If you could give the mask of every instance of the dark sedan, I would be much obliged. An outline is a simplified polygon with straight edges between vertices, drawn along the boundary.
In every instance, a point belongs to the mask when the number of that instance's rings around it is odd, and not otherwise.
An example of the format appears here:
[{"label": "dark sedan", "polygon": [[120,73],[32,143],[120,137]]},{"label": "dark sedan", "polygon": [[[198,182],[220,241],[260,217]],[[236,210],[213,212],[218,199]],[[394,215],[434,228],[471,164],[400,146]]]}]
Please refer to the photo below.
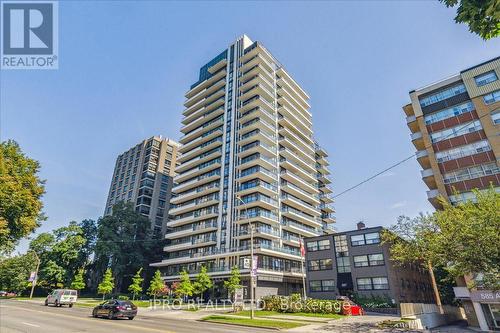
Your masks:
[{"label": "dark sedan", "polygon": [[99,305],[94,308],[92,314],[94,318],[101,317],[106,317],[109,319],[123,318],[127,318],[131,320],[137,315],[137,306],[130,301],[126,300],[109,300]]}]

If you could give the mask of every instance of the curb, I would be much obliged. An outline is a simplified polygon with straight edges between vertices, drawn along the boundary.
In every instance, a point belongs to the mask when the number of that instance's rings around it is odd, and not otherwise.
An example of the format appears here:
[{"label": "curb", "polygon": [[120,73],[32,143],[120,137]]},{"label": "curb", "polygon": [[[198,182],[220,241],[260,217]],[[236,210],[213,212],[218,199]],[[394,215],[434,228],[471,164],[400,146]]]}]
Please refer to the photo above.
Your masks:
[{"label": "curb", "polygon": [[225,325],[230,326],[236,326],[249,328],[262,329],[277,331],[281,331],[283,329],[271,327],[253,326],[240,324],[234,323],[225,323],[216,321],[208,320],[204,320],[198,319],[195,321],[204,322],[209,322],[209,323]]}]

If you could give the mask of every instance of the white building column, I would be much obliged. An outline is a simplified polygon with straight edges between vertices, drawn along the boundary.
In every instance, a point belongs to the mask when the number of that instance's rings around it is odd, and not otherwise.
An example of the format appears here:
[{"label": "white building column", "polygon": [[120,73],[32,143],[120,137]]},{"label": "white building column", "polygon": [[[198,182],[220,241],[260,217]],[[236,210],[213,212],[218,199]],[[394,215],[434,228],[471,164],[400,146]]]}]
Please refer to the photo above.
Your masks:
[{"label": "white building column", "polygon": [[487,322],[482,308],[480,303],[476,302],[472,302],[476,315],[480,328],[483,331],[488,332],[489,330]]}]

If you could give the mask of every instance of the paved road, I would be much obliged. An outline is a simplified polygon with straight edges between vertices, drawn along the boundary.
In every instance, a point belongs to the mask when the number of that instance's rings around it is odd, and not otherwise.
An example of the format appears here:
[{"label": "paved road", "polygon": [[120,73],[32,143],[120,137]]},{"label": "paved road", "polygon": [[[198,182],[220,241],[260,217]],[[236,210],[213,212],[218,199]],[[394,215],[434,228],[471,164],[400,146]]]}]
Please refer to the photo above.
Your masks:
[{"label": "paved road", "polygon": [[16,333],[23,332],[30,333],[55,332],[59,333],[74,332],[108,333],[113,332],[134,333],[139,332],[184,333],[202,332],[211,333],[226,333],[241,332],[245,333],[256,332],[273,332],[269,330],[239,327],[219,324],[199,322],[192,320],[151,317],[139,314],[134,320],[121,319],[115,320],[92,318],[90,314],[92,308],[66,307],[57,308],[52,306],[46,307],[42,304],[10,300],[0,300],[0,333]]}]

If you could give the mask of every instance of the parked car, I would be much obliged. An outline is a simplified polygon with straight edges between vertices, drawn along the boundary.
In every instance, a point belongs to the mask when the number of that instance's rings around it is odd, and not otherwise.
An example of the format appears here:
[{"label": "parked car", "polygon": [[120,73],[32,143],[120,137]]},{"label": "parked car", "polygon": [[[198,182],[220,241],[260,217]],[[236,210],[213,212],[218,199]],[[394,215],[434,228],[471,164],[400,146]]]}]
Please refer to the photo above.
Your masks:
[{"label": "parked car", "polygon": [[2,291],[4,290],[0,291],[0,297],[6,297],[7,293],[7,291]]},{"label": "parked car", "polygon": [[359,316],[365,314],[364,309],[359,305],[355,303],[347,297],[345,296],[338,296],[336,299],[345,303],[349,304],[349,306],[347,307],[342,306],[342,314],[345,315]]},{"label": "parked car", "polygon": [[53,304],[56,306],[69,305],[67,306],[72,307],[75,302],[76,304],[77,298],[77,292],[76,290],[66,289],[57,289],[52,292],[52,293],[48,295],[45,301],[45,306],[48,306],[49,304]]},{"label": "parked car", "polygon": [[94,318],[101,317],[105,317],[109,319],[123,318],[127,318],[132,321],[137,314],[137,306],[130,301],[126,300],[109,300],[99,305],[94,308],[92,314]]}]

